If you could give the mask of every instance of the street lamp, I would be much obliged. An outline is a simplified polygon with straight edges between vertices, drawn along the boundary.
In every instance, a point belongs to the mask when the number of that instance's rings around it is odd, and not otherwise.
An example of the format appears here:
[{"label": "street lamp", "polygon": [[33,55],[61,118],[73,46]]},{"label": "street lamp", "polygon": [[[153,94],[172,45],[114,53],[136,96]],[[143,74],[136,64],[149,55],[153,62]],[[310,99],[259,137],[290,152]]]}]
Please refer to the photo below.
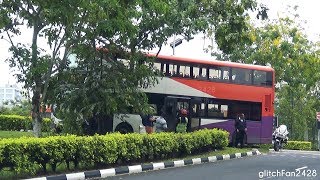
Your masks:
[{"label": "street lamp", "polygon": [[181,44],[182,43],[182,39],[178,38],[177,40],[175,34],[174,36],[174,41],[170,43],[170,45],[173,49],[173,55],[175,55],[175,47]]},{"label": "street lamp", "polygon": [[[174,41],[170,43],[170,45],[173,49],[173,55],[175,55],[175,47],[176,47],[181,44],[182,44],[183,39],[177,38],[179,39],[176,39],[176,35],[174,35]],[[185,37],[183,38],[189,42],[191,40],[195,38],[193,37],[187,36],[183,36]]]}]

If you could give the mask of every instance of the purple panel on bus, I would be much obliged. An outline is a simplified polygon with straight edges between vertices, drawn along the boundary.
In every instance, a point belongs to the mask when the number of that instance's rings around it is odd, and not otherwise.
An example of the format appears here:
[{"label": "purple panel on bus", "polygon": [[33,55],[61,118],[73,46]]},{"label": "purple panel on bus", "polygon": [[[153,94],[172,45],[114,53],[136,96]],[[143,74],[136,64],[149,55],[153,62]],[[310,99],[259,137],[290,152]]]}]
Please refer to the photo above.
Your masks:
[{"label": "purple panel on bus", "polygon": [[[263,116],[262,121],[253,121],[247,120],[247,129],[248,127],[247,136],[247,143],[252,144],[264,144],[271,143],[272,137],[272,117],[264,117]],[[200,127],[201,129],[205,128],[209,129],[216,128],[222,129],[227,131],[230,133],[229,137],[230,143],[231,141],[232,135],[235,131],[234,124],[234,120],[227,120],[223,122],[217,122],[215,123],[213,119],[213,123],[207,124]]]}]

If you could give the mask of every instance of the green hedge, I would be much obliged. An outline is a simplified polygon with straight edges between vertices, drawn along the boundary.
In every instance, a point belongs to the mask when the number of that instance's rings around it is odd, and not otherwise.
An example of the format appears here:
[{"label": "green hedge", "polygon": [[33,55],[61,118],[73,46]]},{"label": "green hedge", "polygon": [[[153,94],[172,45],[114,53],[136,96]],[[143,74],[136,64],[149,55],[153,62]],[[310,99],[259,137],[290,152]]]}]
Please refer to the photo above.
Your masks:
[{"label": "green hedge", "polygon": [[[307,141],[288,141],[286,145],[284,145],[284,149],[295,150],[312,150],[312,143]],[[262,148],[269,148],[273,149],[273,145],[271,144],[264,144],[259,146]]]},{"label": "green hedge", "polygon": [[287,145],[284,147],[285,149],[298,150],[310,150],[312,149],[312,145],[311,142],[305,141],[288,141]]},{"label": "green hedge", "polygon": [[98,167],[120,163],[129,164],[135,162],[142,162],[147,159],[150,160],[173,157],[178,157],[195,153],[216,149],[223,148],[228,145],[228,132],[221,130],[213,129],[209,130],[205,129],[190,133],[171,133],[141,134],[134,133],[130,134],[124,134],[114,133],[103,135],[87,136],[76,136],[72,135],[64,136],[56,136],[41,138],[26,137],[15,139],[4,139],[0,141],[0,168],[8,167],[16,172],[21,173],[35,174],[41,172],[46,172],[48,165],[54,172],[58,164],[64,163],[69,167],[70,163],[73,163],[73,167],[78,168],[80,163],[89,167],[94,166]]},{"label": "green hedge", "polygon": [[[20,131],[21,129],[28,130],[32,130],[32,121],[31,117],[22,116],[18,115],[0,115],[0,130],[7,131]],[[43,118],[42,129],[42,131],[47,132],[49,132],[51,129],[51,125],[52,121],[48,118]]]}]

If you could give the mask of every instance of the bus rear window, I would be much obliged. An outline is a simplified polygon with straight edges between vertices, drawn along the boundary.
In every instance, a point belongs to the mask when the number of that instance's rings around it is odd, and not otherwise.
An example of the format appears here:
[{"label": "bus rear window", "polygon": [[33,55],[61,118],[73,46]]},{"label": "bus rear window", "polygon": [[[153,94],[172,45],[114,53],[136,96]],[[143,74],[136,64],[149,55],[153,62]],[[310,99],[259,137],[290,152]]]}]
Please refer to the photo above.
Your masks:
[{"label": "bus rear window", "polygon": [[252,71],[248,69],[236,68],[232,68],[232,80],[234,83],[241,84],[251,84],[252,82],[251,77],[252,79],[251,71],[252,73]]},{"label": "bus rear window", "polygon": [[262,71],[254,70],[253,77],[253,83],[254,85],[263,86],[272,86],[272,72],[268,72]]}]

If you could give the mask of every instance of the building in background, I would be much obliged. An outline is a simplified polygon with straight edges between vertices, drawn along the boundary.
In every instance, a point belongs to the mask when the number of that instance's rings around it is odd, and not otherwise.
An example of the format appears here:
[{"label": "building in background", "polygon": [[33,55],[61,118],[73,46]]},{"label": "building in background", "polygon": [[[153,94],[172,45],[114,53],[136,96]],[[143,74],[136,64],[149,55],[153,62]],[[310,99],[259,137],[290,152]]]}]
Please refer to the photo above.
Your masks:
[{"label": "building in background", "polygon": [[6,84],[4,85],[0,85],[0,105],[4,105],[3,104],[8,102],[10,105],[10,102],[21,102],[22,99],[21,90],[18,86],[14,84],[10,85],[11,84]]}]

